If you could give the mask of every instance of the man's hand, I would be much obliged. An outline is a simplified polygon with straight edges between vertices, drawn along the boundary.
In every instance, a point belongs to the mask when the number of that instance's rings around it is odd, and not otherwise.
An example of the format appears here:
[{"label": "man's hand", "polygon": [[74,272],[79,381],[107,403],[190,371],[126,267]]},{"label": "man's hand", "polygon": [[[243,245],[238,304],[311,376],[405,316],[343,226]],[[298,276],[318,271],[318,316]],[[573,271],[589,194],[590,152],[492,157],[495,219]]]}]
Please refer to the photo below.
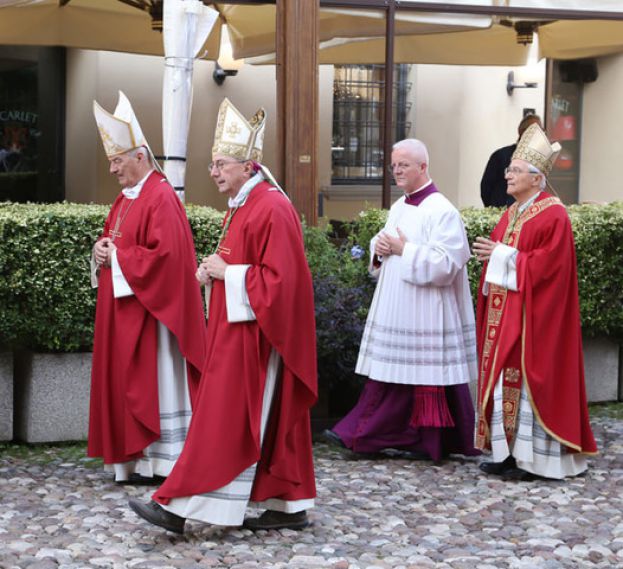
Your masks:
[{"label": "man's hand", "polygon": [[95,260],[98,265],[106,267],[110,267],[111,259],[111,255],[113,251],[117,248],[109,237],[105,237],[95,243],[93,250]]},{"label": "man's hand", "polygon": [[208,257],[203,259],[202,263],[199,266],[197,273],[197,278],[202,284],[206,284],[211,279],[215,279],[224,280],[225,275],[225,271],[228,265],[218,254],[213,254]]},{"label": "man's hand", "polygon": [[487,238],[481,237],[477,237],[475,241],[472,246],[473,251],[479,261],[488,261],[493,251],[500,242],[495,242]]},{"label": "man's hand", "polygon": [[208,258],[204,257],[199,265],[195,275],[197,279],[201,285],[206,285],[211,282],[211,278],[208,273],[207,262]]},{"label": "man's hand", "polygon": [[401,256],[403,252],[405,243],[407,242],[407,238],[399,228],[397,228],[398,237],[394,237],[384,232],[381,233],[375,245],[375,254],[381,256],[397,255]]}]

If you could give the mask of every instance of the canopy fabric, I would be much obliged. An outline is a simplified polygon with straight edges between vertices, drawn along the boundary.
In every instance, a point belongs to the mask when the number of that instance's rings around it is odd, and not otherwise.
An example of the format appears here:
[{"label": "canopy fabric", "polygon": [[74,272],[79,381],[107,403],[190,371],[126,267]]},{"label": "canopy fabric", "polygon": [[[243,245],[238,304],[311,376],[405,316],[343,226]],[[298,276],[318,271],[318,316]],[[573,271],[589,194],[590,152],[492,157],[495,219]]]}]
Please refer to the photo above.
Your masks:
[{"label": "canopy fabric", "polygon": [[[61,7],[59,0],[0,0],[0,44],[11,45],[62,46],[68,47],[125,52],[152,55],[163,55],[163,40],[161,32],[152,30],[151,25],[151,18],[148,13],[132,7],[117,0],[73,0]],[[217,59],[220,42],[220,26],[216,26],[202,48],[203,53],[207,52],[209,59]]]},{"label": "canopy fabric", "polygon": [[[559,20],[554,23],[541,26],[538,31],[539,37],[540,56],[553,59],[575,59],[610,55],[623,52],[623,21],[603,21],[599,20],[587,21],[565,21]],[[623,2],[620,9],[623,10]]]},{"label": "canopy fabric", "polygon": [[[590,20],[565,20],[537,21],[541,57],[567,59],[623,53],[623,6],[620,0],[461,0],[447,0],[442,3],[431,0],[402,0],[396,12],[395,33],[395,61],[405,63],[424,63],[518,65],[525,63],[527,49],[517,43],[511,23],[518,19],[454,13],[442,13],[401,9],[433,3],[451,7],[463,5],[486,7],[516,8],[539,11],[573,10],[621,15],[622,21]],[[0,44],[27,45],[53,45],[159,55],[163,54],[161,32],[151,30],[150,14],[116,0],[71,0],[61,7],[59,0],[0,0]],[[381,10],[327,9],[320,10],[320,64],[384,63],[385,12]],[[220,16],[198,56],[209,59],[218,58],[222,24],[228,25],[234,56],[252,63],[274,63],[276,9],[274,4],[256,5],[237,5],[217,2],[213,4]]]}]

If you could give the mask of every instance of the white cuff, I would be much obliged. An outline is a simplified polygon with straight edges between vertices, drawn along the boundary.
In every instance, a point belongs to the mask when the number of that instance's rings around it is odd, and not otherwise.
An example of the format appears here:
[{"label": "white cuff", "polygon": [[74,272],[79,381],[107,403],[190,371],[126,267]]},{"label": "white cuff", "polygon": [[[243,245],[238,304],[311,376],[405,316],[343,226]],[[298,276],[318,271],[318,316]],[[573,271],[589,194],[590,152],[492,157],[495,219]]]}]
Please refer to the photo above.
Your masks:
[{"label": "white cuff", "polygon": [[90,260],[90,266],[91,288],[98,288],[99,280],[99,266],[95,260],[93,251]]},{"label": "white cuff", "polygon": [[246,273],[250,265],[228,265],[225,271],[225,285],[227,316],[230,323],[239,322],[252,321],[256,319],[254,312],[250,305],[246,289]]},{"label": "white cuff", "polygon": [[117,259],[116,248],[111,255],[111,266],[112,274],[113,294],[114,298],[120,298],[134,295],[134,294],[129,284],[123,274]]},{"label": "white cuff", "polygon": [[498,244],[493,250],[490,257],[485,278],[486,283],[494,284],[513,291],[518,291],[517,283],[516,258],[518,253],[518,249],[502,244]]}]

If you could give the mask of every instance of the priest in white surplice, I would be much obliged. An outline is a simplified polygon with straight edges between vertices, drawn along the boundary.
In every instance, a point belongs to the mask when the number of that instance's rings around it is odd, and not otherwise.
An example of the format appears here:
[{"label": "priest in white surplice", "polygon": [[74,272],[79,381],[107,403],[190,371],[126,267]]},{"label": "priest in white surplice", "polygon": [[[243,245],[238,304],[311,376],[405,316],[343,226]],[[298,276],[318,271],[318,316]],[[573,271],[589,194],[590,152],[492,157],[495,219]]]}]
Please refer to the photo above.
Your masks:
[{"label": "priest in white surplice", "polygon": [[464,226],[458,211],[436,188],[428,173],[429,157],[425,146],[420,140],[408,139],[394,144],[392,155],[392,169],[396,184],[405,194],[391,208],[386,225],[372,240],[370,246],[370,271],[378,280],[363,335],[356,372],[369,378],[357,404],[326,436],[356,452],[376,452],[390,448],[410,451],[414,457],[437,461],[451,453],[470,455],[480,454],[473,447],[474,411],[467,383],[477,378],[475,323],[466,267],[470,252]]}]

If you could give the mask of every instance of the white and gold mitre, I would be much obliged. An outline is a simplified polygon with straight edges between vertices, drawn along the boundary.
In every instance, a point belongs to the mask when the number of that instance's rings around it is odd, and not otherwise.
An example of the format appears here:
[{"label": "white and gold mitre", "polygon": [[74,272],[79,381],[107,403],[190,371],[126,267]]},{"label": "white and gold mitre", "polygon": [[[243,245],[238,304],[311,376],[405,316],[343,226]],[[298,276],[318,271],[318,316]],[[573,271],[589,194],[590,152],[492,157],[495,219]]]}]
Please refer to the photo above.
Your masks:
[{"label": "white and gold mitre", "polygon": [[119,91],[119,100],[113,115],[100,106],[97,101],[93,101],[93,110],[98,129],[100,133],[106,154],[108,159],[143,146],[147,147],[149,151],[153,156],[129,101],[123,92]]},{"label": "white and gold mitre", "polygon": [[244,117],[226,97],[220,105],[217,121],[214,144],[212,150],[212,155],[221,154],[233,157],[240,160],[253,160],[259,163],[262,159],[262,152],[266,115],[264,109],[260,108],[248,122]]},{"label": "white and gold mitre", "polygon": [[561,150],[561,146],[558,142],[550,143],[544,131],[540,128],[538,124],[534,123],[526,129],[521,137],[513,154],[512,159],[517,159],[524,160],[540,170],[546,176],[548,176]]}]

